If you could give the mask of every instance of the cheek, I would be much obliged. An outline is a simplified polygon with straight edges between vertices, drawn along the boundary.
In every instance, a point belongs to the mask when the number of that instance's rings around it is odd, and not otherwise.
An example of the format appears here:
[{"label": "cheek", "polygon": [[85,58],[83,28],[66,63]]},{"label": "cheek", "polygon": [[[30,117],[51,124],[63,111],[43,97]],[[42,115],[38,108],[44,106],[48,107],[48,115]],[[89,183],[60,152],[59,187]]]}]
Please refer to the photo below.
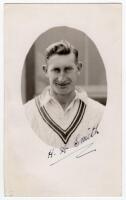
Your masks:
[{"label": "cheek", "polygon": [[71,79],[75,82],[77,79],[77,73],[73,72],[75,73],[73,73],[70,75]]},{"label": "cheek", "polygon": [[55,75],[51,72],[49,72],[48,75],[49,80],[51,83],[55,80],[53,79],[56,79],[56,75]]}]

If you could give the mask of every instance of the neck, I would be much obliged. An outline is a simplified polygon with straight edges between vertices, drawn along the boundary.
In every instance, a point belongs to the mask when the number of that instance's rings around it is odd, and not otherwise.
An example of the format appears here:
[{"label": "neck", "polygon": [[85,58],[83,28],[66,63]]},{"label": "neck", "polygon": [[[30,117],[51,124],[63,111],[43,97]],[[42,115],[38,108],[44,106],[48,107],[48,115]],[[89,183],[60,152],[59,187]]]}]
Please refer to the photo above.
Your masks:
[{"label": "neck", "polygon": [[64,110],[67,108],[74,98],[75,96],[75,91],[70,92],[72,93],[64,94],[58,94],[52,91],[51,90],[51,95],[58,101]]}]

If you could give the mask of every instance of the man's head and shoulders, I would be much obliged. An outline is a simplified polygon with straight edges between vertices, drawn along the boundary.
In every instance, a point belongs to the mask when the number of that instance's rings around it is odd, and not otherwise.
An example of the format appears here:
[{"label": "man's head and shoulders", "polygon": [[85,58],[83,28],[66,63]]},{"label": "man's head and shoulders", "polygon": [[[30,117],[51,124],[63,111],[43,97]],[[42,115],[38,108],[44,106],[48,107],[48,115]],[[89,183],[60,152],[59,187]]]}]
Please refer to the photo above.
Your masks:
[{"label": "man's head and shoulders", "polygon": [[[81,99],[85,104],[89,104],[89,106],[93,109],[99,110],[99,111],[104,109],[104,106],[99,103],[96,101],[88,97],[86,91],[78,86],[76,85],[82,68],[82,63],[78,61],[78,50],[73,47],[70,43],[65,40],[66,41],[63,41],[57,42],[49,46],[46,50],[46,59],[45,57],[46,64],[42,68],[45,75],[49,80],[50,85],[46,87],[42,93],[37,97],[35,97],[40,99],[42,106],[46,103],[51,99],[53,99],[57,101],[62,107],[65,110],[71,102],[75,97]],[[31,99],[25,106],[26,108],[34,105],[34,99]]]}]

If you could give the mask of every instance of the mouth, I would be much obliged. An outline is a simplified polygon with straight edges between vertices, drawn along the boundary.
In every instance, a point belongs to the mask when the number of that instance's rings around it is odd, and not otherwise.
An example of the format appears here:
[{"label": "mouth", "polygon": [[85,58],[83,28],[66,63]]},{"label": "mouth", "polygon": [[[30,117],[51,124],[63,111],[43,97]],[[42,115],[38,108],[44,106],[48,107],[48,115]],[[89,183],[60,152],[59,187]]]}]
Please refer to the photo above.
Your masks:
[{"label": "mouth", "polygon": [[61,87],[61,88],[65,88],[71,83],[67,82],[61,83],[56,82],[55,85]]}]

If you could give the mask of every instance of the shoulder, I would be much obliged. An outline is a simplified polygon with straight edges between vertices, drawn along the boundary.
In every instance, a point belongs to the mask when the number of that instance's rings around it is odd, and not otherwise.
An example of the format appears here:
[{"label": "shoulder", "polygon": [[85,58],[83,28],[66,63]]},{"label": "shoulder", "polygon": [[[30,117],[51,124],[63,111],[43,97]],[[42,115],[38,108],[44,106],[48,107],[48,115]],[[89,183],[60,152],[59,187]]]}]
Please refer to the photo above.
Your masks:
[{"label": "shoulder", "polygon": [[87,106],[90,110],[95,111],[103,112],[105,107],[105,106],[100,103],[97,101],[93,99],[92,99],[89,97],[88,96],[86,92],[83,88],[79,87],[77,87],[76,90],[76,92],[78,96]]},{"label": "shoulder", "polygon": [[26,103],[24,105],[25,110],[27,110],[31,108],[32,107],[34,107],[35,103],[35,98],[31,99],[33,100],[30,100]]},{"label": "shoulder", "polygon": [[85,104],[86,105],[85,116],[90,126],[92,125],[94,126],[95,124],[99,124],[103,116],[105,108],[106,107],[97,101],[89,97],[88,96],[85,90],[82,89],[78,91],[79,93],[78,92],[79,96],[78,94],[79,97]]},{"label": "shoulder", "polygon": [[33,112],[36,108],[36,100],[38,100],[42,103],[45,99],[45,98],[47,95],[47,94],[49,87],[46,87],[43,92],[32,99],[28,101],[28,102],[24,104],[24,107],[27,113],[27,110],[29,112]]},{"label": "shoulder", "polygon": [[24,109],[26,116],[29,120],[32,119],[35,114],[36,107],[35,102],[35,98],[33,98],[33,99],[28,101],[28,102],[24,104]]},{"label": "shoulder", "polygon": [[101,112],[103,112],[105,108],[106,107],[97,101],[88,97],[88,99],[87,103],[89,108],[95,111],[95,110]]},{"label": "shoulder", "polygon": [[94,127],[94,124],[99,125],[100,122],[103,116],[105,108],[105,106],[104,106],[100,103],[95,100],[92,99],[88,97],[87,106],[87,111],[88,119],[90,119],[90,124],[93,124]]},{"label": "shoulder", "polygon": [[40,117],[39,114],[39,110],[37,104],[37,99],[38,99],[42,96],[40,95],[37,96],[31,100],[28,101],[24,106],[24,111],[27,119],[30,123],[32,128],[37,127],[39,122],[38,122]]}]

